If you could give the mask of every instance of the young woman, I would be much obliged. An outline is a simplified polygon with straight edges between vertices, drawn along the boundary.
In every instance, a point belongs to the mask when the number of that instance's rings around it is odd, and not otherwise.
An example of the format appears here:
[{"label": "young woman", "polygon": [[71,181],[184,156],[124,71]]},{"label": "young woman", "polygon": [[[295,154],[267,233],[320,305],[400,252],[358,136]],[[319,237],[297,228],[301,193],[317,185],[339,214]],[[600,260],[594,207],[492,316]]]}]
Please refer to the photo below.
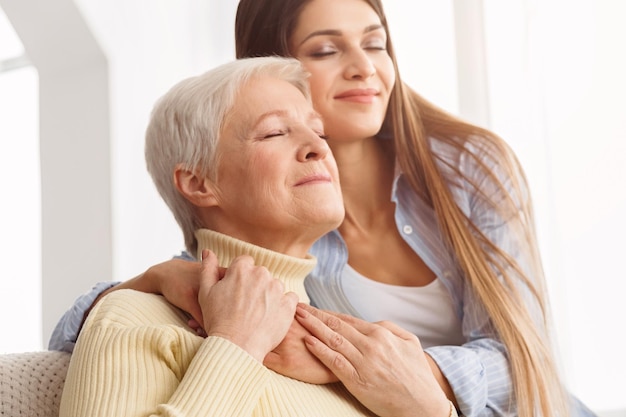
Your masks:
[{"label": "young woman", "polygon": [[[276,55],[297,57],[309,72],[314,106],[324,119],[328,141],[338,164],[347,216],[341,226],[318,241],[312,250],[320,261],[305,283],[314,306],[376,321],[389,319],[418,336],[427,354],[430,368],[444,391],[464,415],[566,416],[589,413],[580,404],[568,411],[569,399],[562,386],[551,348],[544,278],[534,232],[532,206],[523,171],[507,144],[491,132],[464,122],[436,108],[403,83],[399,73],[382,5],[378,0],[240,0],[236,22],[237,57]],[[142,276],[121,285],[162,294],[201,321],[195,299],[197,265],[175,260],[152,268]],[[100,287],[78,303],[59,328],[60,340],[70,340]],[[265,358],[273,369],[307,380],[292,364],[298,361],[278,356]],[[370,337],[371,358],[380,358],[380,340]],[[384,375],[385,362],[372,359],[366,365],[378,367]],[[383,380],[370,382],[373,388],[384,384]]]}]

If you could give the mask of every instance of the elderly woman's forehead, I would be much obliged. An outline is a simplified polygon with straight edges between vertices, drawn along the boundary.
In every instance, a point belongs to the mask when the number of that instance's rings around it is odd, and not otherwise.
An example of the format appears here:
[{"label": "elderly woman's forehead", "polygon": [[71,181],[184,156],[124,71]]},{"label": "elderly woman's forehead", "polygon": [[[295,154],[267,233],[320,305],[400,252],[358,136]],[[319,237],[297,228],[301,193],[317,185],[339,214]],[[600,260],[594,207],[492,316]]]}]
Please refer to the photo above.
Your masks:
[{"label": "elderly woman's forehead", "polygon": [[260,114],[275,106],[283,106],[286,101],[293,103],[305,101],[312,107],[312,105],[307,95],[296,86],[287,80],[276,77],[265,76],[265,77],[252,79],[242,85],[234,99],[231,110],[238,111],[243,111],[249,114]]}]

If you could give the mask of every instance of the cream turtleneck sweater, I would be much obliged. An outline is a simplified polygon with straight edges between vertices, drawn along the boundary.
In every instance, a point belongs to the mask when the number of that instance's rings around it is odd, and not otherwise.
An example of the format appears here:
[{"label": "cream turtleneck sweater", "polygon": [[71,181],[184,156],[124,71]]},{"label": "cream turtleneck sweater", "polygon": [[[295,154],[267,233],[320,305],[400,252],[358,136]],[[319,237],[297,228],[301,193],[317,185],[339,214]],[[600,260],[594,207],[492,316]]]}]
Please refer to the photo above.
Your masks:
[{"label": "cream turtleneck sweater", "polygon": [[300,302],[306,303],[310,302],[304,286],[304,279],[314,268],[316,264],[316,258],[311,255],[304,259],[297,258],[272,251],[231,237],[208,229],[198,229],[195,234],[198,244],[198,252],[196,258],[201,260],[201,253],[203,249],[210,249],[217,255],[219,266],[228,267],[236,257],[244,254],[250,256],[255,260],[255,264],[265,266],[273,276],[283,282],[286,292],[291,291],[297,294]]},{"label": "cream turtleneck sweater", "polygon": [[[200,338],[188,327],[185,314],[165,301],[161,296],[128,290],[117,290],[104,297],[92,310],[80,334],[70,364],[61,402],[60,417],[162,416],[191,417],[297,416],[326,417],[373,416],[357,402],[341,384],[313,385],[282,376],[265,367],[236,345],[220,337]],[[283,282],[287,291],[294,291],[302,301],[309,301],[302,282],[315,265],[315,258],[299,259],[280,254],[207,230],[201,230],[196,233],[200,249],[210,249],[218,255],[221,266],[228,266],[235,257],[243,254],[252,255],[257,265],[265,265],[272,274]]]}]

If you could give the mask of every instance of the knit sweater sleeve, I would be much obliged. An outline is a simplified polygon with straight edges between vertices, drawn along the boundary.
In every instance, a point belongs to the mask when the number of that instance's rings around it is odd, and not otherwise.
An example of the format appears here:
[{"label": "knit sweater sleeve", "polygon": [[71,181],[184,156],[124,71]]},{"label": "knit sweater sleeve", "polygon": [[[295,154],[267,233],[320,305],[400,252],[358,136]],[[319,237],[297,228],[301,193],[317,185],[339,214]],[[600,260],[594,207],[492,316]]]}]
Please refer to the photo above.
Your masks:
[{"label": "knit sweater sleeve", "polygon": [[270,378],[270,371],[240,348],[228,341],[218,337],[200,338],[186,328],[184,316],[159,296],[127,290],[120,290],[107,295],[91,313],[79,338],[70,364],[61,402],[60,417],[143,416],[250,416]]}]

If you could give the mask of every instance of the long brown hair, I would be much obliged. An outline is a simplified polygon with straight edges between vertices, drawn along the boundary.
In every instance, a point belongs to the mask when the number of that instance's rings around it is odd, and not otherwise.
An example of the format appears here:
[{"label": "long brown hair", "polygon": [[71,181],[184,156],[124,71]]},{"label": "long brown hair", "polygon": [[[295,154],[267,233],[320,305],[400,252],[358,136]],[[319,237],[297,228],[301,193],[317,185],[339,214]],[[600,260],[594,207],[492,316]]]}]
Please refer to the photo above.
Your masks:
[{"label": "long brown hair", "polygon": [[[413,190],[432,206],[436,214],[442,236],[455,256],[459,267],[471,288],[485,308],[499,337],[507,349],[513,383],[518,416],[531,417],[537,412],[544,417],[568,416],[568,406],[548,337],[547,300],[543,272],[537,246],[531,200],[528,192],[526,179],[518,160],[505,142],[490,131],[463,121],[429,103],[401,80],[381,0],[364,0],[378,15],[388,35],[387,50],[395,66],[396,80],[383,128],[393,135],[397,161]],[[456,179],[442,173],[441,164],[447,164],[446,170],[472,186],[480,193],[480,188],[455,167],[438,157],[431,148],[431,140],[437,140],[467,153],[469,149],[488,149],[502,173],[498,174],[486,166],[477,155],[473,155],[476,163],[483,167],[489,180],[498,186],[500,195],[506,196],[505,201],[491,201],[491,206],[511,223],[530,266],[519,265],[513,257],[497,246],[470,221],[454,200],[450,187]],[[310,0],[240,0],[235,25],[237,58],[271,55],[291,56],[288,45],[302,9]],[[530,291],[540,311],[542,322],[536,323],[528,305],[523,302],[522,291]],[[512,183],[505,186],[503,177]]]}]

